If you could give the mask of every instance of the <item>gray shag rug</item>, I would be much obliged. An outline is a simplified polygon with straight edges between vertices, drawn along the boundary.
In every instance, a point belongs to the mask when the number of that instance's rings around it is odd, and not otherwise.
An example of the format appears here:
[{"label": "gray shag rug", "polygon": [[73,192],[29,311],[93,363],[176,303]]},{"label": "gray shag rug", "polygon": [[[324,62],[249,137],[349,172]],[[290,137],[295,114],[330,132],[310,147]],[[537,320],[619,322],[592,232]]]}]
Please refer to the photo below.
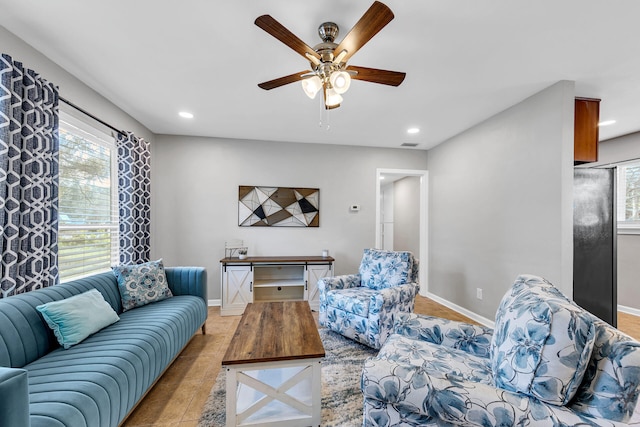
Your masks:
[{"label": "gray shag rug", "polygon": [[[362,425],[362,411],[363,399],[360,387],[360,379],[363,365],[366,358],[376,355],[377,351],[323,328],[319,331],[326,355],[321,364],[322,385],[321,389],[322,401],[322,426],[331,427],[349,427]],[[199,422],[198,427],[214,427],[225,426],[226,414],[225,371],[221,370],[206,402]]]}]

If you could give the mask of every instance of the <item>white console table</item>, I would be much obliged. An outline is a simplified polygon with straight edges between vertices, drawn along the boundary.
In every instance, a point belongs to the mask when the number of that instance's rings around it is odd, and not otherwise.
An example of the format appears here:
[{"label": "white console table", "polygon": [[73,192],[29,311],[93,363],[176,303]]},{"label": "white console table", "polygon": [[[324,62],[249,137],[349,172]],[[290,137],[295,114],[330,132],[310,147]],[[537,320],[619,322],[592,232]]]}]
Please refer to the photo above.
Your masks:
[{"label": "white console table", "polygon": [[264,257],[249,257],[242,259],[235,257],[228,257],[220,260],[220,264],[222,291],[222,302],[221,315],[242,315],[248,303],[259,302],[290,301],[308,301],[312,310],[319,310],[319,295],[317,283],[320,278],[334,276],[334,258],[318,256],[266,256]]}]

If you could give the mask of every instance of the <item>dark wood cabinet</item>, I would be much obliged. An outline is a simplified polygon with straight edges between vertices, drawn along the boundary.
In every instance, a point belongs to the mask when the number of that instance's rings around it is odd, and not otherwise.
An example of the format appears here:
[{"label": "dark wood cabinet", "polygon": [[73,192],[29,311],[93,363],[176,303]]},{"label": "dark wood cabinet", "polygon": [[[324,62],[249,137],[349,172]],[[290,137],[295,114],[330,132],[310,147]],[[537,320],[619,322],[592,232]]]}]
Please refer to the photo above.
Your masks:
[{"label": "dark wood cabinet", "polygon": [[574,165],[586,163],[598,161],[598,128],[600,99],[586,98],[575,98],[574,142]]}]

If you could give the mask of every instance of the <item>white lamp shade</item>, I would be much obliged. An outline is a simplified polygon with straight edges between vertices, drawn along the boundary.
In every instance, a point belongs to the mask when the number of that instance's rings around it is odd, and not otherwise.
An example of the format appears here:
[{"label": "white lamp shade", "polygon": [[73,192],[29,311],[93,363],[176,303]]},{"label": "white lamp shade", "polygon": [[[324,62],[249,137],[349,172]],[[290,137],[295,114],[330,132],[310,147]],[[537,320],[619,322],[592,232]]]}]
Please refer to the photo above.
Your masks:
[{"label": "white lamp shade", "polygon": [[328,107],[333,107],[339,105],[343,100],[343,99],[334,89],[330,88],[326,90],[325,99],[325,105]]},{"label": "white lamp shade", "polygon": [[330,82],[332,86],[336,93],[341,94],[346,92],[349,88],[351,80],[350,76],[347,72],[343,71],[339,71],[331,74],[330,78]]},{"label": "white lamp shade", "polygon": [[306,78],[301,81],[302,86],[304,91],[309,98],[314,99],[316,95],[322,88],[322,82],[318,76],[314,76],[312,77]]}]

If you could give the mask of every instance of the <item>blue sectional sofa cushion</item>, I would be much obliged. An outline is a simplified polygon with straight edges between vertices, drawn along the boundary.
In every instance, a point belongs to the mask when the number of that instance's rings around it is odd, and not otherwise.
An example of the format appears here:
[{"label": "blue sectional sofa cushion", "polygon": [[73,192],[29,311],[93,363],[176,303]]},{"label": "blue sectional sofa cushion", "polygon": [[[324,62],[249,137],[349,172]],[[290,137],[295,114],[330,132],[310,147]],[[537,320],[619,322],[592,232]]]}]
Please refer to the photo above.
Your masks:
[{"label": "blue sectional sofa cushion", "polygon": [[119,320],[118,315],[104,299],[98,290],[94,289],[78,295],[57,301],[53,301],[36,307],[54,333],[59,343],[66,349],[82,341],[90,335]]},{"label": "blue sectional sofa cushion", "polygon": [[[203,268],[189,267],[166,268],[167,281],[174,297],[123,312],[116,279],[110,272],[0,300],[0,396],[10,396],[11,404],[0,403],[0,419],[3,425],[41,427],[114,427],[120,425],[203,324],[207,318],[206,272]],[[60,347],[54,335],[38,312],[36,306],[82,293],[96,288],[119,315],[120,320],[90,336],[80,343],[66,350]]]}]

